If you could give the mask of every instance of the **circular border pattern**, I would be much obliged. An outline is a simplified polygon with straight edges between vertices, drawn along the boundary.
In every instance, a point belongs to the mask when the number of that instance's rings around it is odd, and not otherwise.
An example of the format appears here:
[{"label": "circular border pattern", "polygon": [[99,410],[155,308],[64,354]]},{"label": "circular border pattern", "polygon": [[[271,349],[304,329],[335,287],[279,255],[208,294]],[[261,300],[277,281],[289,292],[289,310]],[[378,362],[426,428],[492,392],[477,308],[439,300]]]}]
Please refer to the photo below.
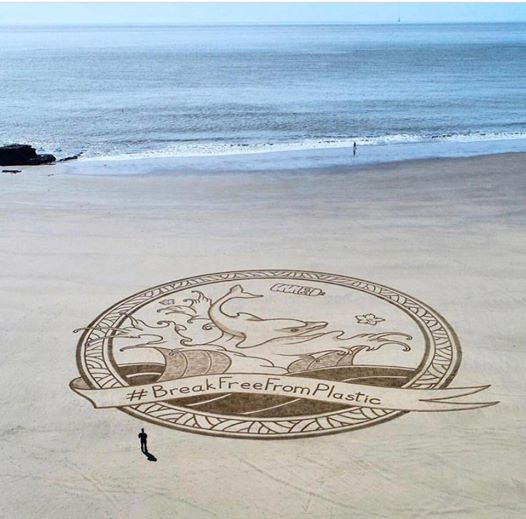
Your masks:
[{"label": "circular border pattern", "polygon": [[[427,305],[404,293],[376,283],[347,276],[311,271],[270,269],[233,271],[202,275],[169,282],[137,293],[117,303],[102,313],[90,323],[80,338],[77,347],[77,364],[82,377],[93,389],[129,386],[116,370],[111,354],[113,338],[126,317],[154,300],[188,289],[216,283],[257,279],[270,279],[314,281],[341,286],[367,293],[394,305],[410,316],[417,324],[425,339],[426,351],[414,377],[402,387],[417,389],[436,389],[446,387],[455,376],[461,361],[461,347],[455,332],[443,317]],[[219,436],[259,439],[294,438],[348,431],[378,424],[407,413],[402,411],[363,408],[354,406],[338,411],[309,416],[276,419],[268,418],[251,418],[205,413],[165,403],[152,403],[128,406],[119,409],[142,420],[179,430]]]}]

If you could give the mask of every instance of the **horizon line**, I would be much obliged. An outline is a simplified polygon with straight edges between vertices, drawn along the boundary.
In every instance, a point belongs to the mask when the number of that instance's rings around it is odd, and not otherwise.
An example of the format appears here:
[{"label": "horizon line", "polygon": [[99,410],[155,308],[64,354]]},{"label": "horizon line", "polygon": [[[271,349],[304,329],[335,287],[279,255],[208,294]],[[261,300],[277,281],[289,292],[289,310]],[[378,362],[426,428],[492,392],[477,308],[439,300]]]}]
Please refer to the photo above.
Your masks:
[{"label": "horizon line", "polygon": [[207,27],[222,26],[226,27],[233,26],[243,26],[247,27],[256,26],[353,26],[374,25],[378,26],[391,25],[484,25],[511,24],[526,24],[526,20],[472,21],[416,21],[368,22],[257,22],[206,22],[202,23],[186,22],[173,23],[159,22],[149,22],[95,23],[79,23],[75,22],[55,23],[0,23],[0,27],[128,27],[132,26],[141,27]]}]

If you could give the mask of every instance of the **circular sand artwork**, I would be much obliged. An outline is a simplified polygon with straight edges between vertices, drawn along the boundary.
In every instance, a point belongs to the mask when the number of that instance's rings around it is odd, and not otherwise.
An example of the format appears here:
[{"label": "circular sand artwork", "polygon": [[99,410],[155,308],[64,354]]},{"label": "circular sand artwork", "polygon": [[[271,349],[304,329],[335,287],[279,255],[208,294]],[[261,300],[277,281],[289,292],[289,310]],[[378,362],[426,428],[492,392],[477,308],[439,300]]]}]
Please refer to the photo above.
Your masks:
[{"label": "circular sand artwork", "polygon": [[169,282],[143,291],[124,299],[105,311],[83,329],[77,348],[77,361],[81,377],[72,381],[71,388],[98,408],[117,408],[141,420],[179,430],[219,436],[262,439],[293,438],[355,430],[388,421],[410,412],[470,409],[491,405],[495,402],[471,403],[458,400],[488,387],[448,388],[459,367],[461,354],[458,338],[444,318],[430,307],[405,293],[376,283],[343,275],[297,270],[245,270],[201,275]]}]

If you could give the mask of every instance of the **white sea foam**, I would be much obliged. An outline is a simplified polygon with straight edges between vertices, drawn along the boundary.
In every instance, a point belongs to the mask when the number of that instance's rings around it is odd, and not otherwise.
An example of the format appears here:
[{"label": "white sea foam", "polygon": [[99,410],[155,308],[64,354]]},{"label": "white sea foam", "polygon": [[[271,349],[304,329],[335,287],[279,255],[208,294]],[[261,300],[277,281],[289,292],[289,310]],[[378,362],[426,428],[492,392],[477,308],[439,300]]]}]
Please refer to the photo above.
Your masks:
[{"label": "white sea foam", "polygon": [[115,161],[154,158],[164,158],[237,155],[316,150],[346,148],[352,148],[355,141],[358,146],[377,146],[398,145],[416,143],[456,142],[462,143],[526,139],[526,132],[473,132],[461,134],[450,134],[426,136],[408,133],[366,137],[347,138],[307,139],[299,141],[268,143],[250,143],[216,142],[202,143],[176,142],[161,149],[124,154],[91,156],[88,152],[83,159],[94,161]]}]

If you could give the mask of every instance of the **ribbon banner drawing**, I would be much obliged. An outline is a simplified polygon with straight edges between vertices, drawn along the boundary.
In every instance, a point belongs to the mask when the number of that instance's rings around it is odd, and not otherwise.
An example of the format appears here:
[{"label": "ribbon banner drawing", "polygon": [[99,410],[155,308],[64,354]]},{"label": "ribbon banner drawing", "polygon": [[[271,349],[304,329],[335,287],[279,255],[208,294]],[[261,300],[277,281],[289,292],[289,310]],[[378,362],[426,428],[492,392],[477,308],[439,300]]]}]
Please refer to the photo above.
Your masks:
[{"label": "ribbon banner drawing", "polygon": [[99,389],[90,388],[82,378],[77,378],[70,383],[73,391],[87,399],[97,408],[125,407],[146,403],[164,402],[178,398],[229,393],[244,393],[283,396],[326,402],[343,403],[353,406],[377,409],[405,411],[449,411],[473,409],[495,405],[498,402],[470,402],[463,399],[486,389],[488,385],[459,388],[433,389],[410,389],[372,386],[299,377],[281,376],[273,376],[258,374],[225,374],[188,377],[160,383]]}]

